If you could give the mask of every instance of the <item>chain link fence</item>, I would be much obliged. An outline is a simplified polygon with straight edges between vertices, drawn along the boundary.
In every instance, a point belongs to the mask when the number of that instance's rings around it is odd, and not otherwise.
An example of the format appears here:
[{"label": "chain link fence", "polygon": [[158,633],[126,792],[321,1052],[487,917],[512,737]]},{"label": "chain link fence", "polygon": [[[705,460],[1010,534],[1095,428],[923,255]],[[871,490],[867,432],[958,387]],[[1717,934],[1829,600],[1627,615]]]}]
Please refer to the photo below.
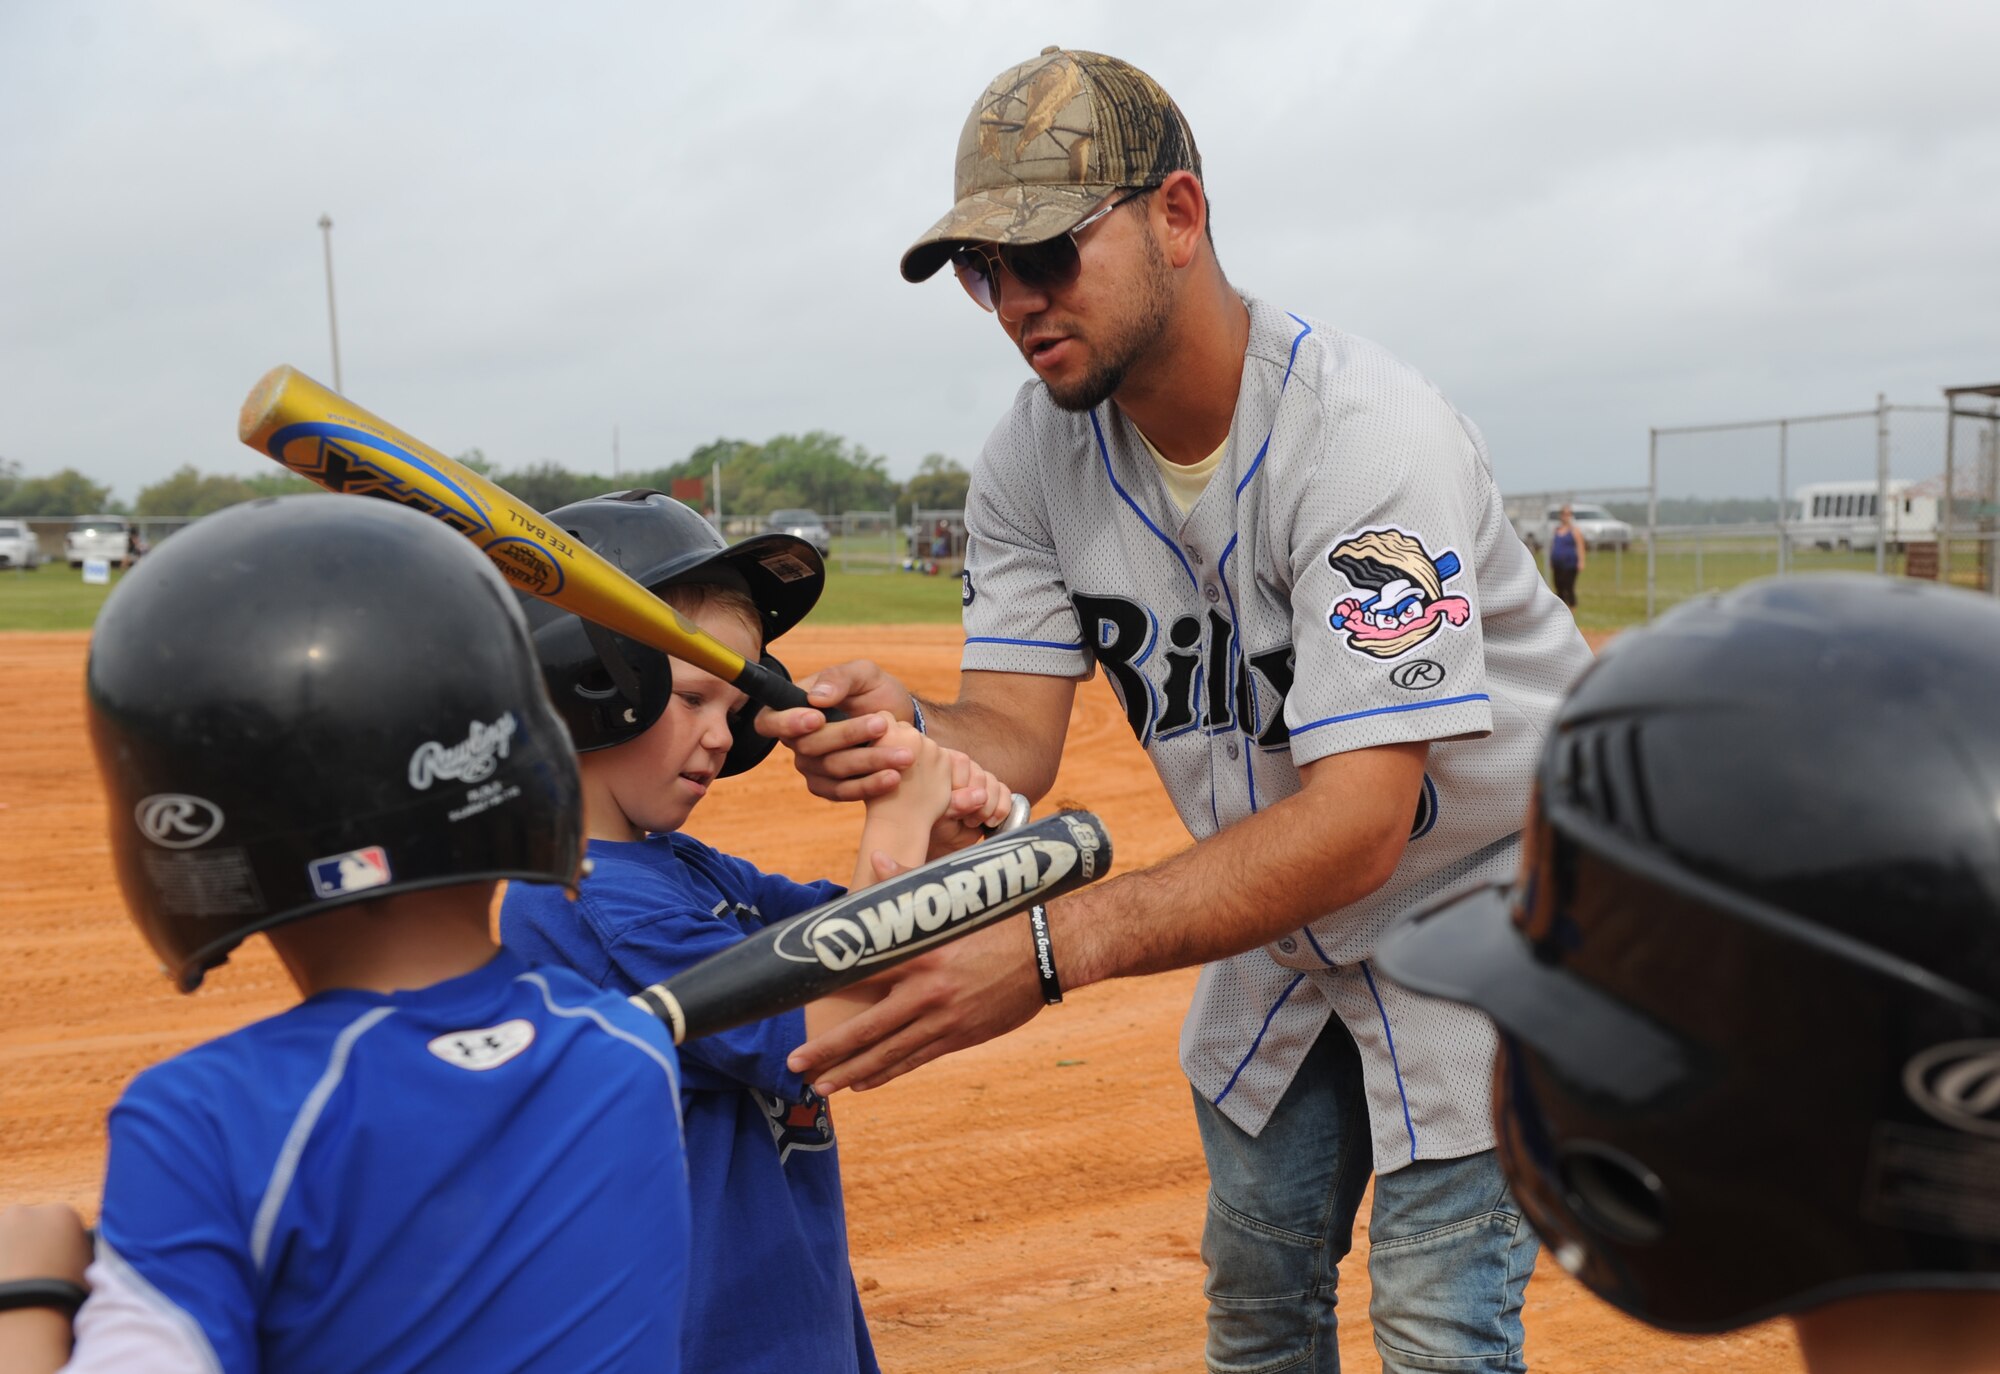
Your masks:
[{"label": "chain link fence", "polygon": [[963,565],[966,537],[963,508],[917,508],[913,510],[908,539],[908,556],[916,567],[926,572],[956,574]]},{"label": "chain link fence", "polygon": [[851,511],[832,517],[829,522],[833,538],[833,564],[842,573],[876,574],[899,570],[903,556],[901,532],[893,509]]},{"label": "chain link fence", "polygon": [[[2000,595],[1995,556],[2000,510],[1995,486],[2000,414],[1955,407],[1890,405],[1881,398],[1871,410],[1650,430],[1647,518],[1637,534],[1644,557],[1644,614],[1647,618],[1681,600],[1762,576],[1812,570],[1841,569],[1940,579]],[[1666,492],[1732,497],[1770,511],[1770,518],[1693,526],[1662,517],[1675,504]],[[1630,578],[1623,578],[1618,593],[1629,596]]]}]

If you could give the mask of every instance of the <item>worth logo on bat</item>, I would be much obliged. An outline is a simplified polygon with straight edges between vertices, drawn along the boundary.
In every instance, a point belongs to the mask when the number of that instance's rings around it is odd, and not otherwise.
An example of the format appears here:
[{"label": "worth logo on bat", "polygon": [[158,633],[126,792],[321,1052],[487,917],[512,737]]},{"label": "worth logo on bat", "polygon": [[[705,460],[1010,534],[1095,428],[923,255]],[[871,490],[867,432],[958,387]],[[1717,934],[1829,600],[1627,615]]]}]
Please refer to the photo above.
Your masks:
[{"label": "worth logo on bat", "polygon": [[796,962],[817,963],[836,972],[917,950],[950,938],[953,926],[998,904],[1021,905],[1057,882],[1079,865],[1079,848],[1062,840],[1028,839],[1011,843],[995,842],[980,849],[990,856],[961,870],[946,871],[933,880],[915,883],[851,914],[833,913],[786,928],[772,945],[776,955]]}]

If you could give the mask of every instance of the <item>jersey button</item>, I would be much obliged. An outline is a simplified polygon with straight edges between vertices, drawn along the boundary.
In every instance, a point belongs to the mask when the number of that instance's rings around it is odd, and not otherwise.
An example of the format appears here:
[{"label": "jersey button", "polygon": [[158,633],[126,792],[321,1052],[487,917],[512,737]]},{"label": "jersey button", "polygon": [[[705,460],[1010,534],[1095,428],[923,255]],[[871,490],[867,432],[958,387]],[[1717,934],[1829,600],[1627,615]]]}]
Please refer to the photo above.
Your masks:
[{"label": "jersey button", "polygon": [[1228,758],[1233,761],[1237,759],[1239,755],[1239,746],[1233,741],[1226,745],[1226,754]]},{"label": "jersey button", "polygon": [[1220,599],[1220,593],[1217,587],[1212,584],[1208,584],[1205,588],[1204,594],[1208,602],[1212,604],[1217,603]]}]

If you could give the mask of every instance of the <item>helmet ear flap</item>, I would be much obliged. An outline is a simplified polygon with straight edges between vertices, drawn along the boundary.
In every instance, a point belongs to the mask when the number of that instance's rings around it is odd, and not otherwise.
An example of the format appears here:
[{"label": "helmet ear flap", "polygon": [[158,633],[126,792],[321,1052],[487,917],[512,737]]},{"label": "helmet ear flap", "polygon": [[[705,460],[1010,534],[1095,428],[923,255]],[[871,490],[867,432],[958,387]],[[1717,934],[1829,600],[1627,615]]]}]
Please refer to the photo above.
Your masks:
[{"label": "helmet ear flap", "polygon": [[[761,706],[753,700],[733,717],[731,723],[733,743],[718,772],[718,776],[727,777],[750,770],[766,758],[776,743],[774,739],[758,734],[753,723]],[[768,652],[761,656],[761,666],[790,683],[791,679],[785,666]]]},{"label": "helmet ear flap", "polygon": [[642,734],[658,720],[671,690],[671,667],[663,653],[636,644],[637,662],[622,647],[631,642],[580,616],[577,620],[595,656],[598,665],[610,681],[613,693],[604,695],[598,707],[599,721],[591,747],[607,747],[626,743]]}]

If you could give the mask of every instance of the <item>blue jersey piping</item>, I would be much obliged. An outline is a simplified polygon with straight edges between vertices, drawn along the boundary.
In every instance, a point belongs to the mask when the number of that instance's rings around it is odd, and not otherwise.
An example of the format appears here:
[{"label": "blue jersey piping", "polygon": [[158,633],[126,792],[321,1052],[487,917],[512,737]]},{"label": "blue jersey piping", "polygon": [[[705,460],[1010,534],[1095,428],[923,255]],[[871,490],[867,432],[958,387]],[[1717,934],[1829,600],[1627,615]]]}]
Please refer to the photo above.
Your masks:
[{"label": "blue jersey piping", "polygon": [[1013,646],[1041,648],[1069,651],[1079,651],[1085,649],[1085,643],[1081,640],[1075,643],[1070,643],[1001,637],[969,636],[963,641],[968,644],[977,643],[992,643]]},{"label": "blue jersey piping", "polygon": [[1398,713],[1461,704],[1474,701],[1489,701],[1488,693],[1475,693],[1431,701],[1385,706],[1324,718],[1296,728],[1290,732],[1294,738],[1313,729],[1376,715]]},{"label": "blue jersey piping", "polygon": [[1090,419],[1096,443],[1102,459],[1107,479],[1113,489],[1147,528],[1172,552],[1190,579],[1191,586],[1198,589],[1199,581],[1181,548],[1153,522],[1119,482],[1113,472],[1107,446],[1096,410],[1091,410]]},{"label": "blue jersey piping", "polygon": [[1275,1001],[1257,1035],[1229,1079],[1223,1090],[1212,1102],[1219,1107],[1232,1090],[1241,1074],[1254,1057],[1274,1017],[1290,996],[1304,979],[1302,972],[1296,976]]},{"label": "blue jersey piping", "polygon": [[1407,1095],[1386,1011],[1367,961],[1362,960],[1360,967],[1378,1010],[1389,1050],[1410,1145],[1410,1158],[1413,1163],[1417,1158],[1417,1148]]}]

